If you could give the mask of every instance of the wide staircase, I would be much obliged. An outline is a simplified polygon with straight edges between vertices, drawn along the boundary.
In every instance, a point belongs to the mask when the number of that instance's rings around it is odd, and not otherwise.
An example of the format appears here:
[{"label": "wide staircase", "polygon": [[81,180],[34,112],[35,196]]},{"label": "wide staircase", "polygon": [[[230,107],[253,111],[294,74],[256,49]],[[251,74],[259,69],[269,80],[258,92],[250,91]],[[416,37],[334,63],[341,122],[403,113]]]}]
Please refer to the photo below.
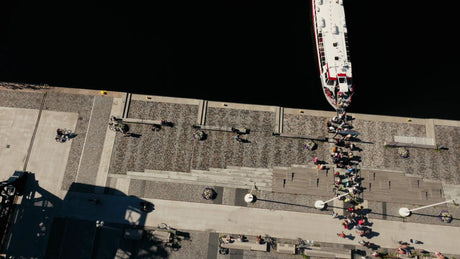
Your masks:
[{"label": "wide staircase", "polygon": [[[384,202],[393,202],[424,205],[443,201],[445,200],[442,186],[440,182],[423,180],[422,177],[408,175],[400,171],[360,169],[360,174],[363,179],[362,182],[363,192],[360,196],[365,200],[379,201]],[[328,170],[319,170],[312,164],[308,165],[292,165],[289,167],[273,167],[273,173],[272,190],[275,192],[280,192],[307,195],[327,196],[334,197],[334,193],[333,189],[334,183],[334,172],[339,171],[343,174],[343,169],[332,168]]]},{"label": "wide staircase", "polygon": [[333,170],[318,170],[316,166],[312,164],[307,165],[292,165],[289,167],[273,167],[273,176],[272,187],[273,191],[278,192],[309,195],[326,196],[333,196],[334,173]]},{"label": "wide staircase", "polygon": [[236,188],[251,189],[255,182],[258,189],[266,191],[272,191],[272,169],[266,168],[239,167],[233,166],[228,166],[225,168],[210,168],[207,170],[203,170],[193,169],[189,172],[184,172],[168,171],[145,169],[145,172],[127,172],[127,176],[130,178],[166,182],[170,182],[190,184],[194,184],[227,187]]},{"label": "wide staircase", "polygon": [[[171,182],[188,184],[217,186],[234,188],[251,189],[255,182],[258,189],[265,191],[329,197],[334,197],[334,173],[338,169],[319,170],[312,163],[307,165],[292,165],[288,167],[260,168],[229,166],[225,168],[210,168],[206,170],[193,169],[189,172],[164,171],[147,169],[143,172],[127,172],[126,178],[139,179],[163,182]],[[360,197],[370,201],[393,202],[425,205],[440,202],[445,200],[441,182],[427,181],[418,176],[410,176],[398,171],[361,169],[360,173],[364,190]]]},{"label": "wide staircase", "polygon": [[388,202],[394,202],[425,205],[443,201],[445,200],[442,186],[440,182],[436,181],[427,181],[418,176],[413,176],[407,175],[402,172],[374,169],[376,170],[364,169],[361,172],[361,177],[363,178],[362,185],[365,189],[363,193],[363,198],[367,200],[372,200]]}]

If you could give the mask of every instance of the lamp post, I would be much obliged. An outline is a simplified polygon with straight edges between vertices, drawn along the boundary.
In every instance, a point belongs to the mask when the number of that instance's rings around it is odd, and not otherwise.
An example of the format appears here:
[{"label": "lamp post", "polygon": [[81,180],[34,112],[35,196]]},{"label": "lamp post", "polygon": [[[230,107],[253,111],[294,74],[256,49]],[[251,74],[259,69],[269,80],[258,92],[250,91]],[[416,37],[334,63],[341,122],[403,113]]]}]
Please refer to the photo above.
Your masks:
[{"label": "lamp post", "polygon": [[439,205],[446,203],[453,202],[455,205],[455,199],[451,199],[453,200],[450,200],[433,204],[424,206],[417,208],[413,209],[409,209],[404,207],[399,209],[399,215],[403,217],[407,217],[410,216],[413,211],[416,211],[422,209]]},{"label": "lamp post", "polygon": [[342,194],[338,196],[333,198],[326,201],[318,200],[315,202],[315,207],[318,209],[324,209],[327,203],[336,199],[338,199],[344,196],[349,195],[349,193],[346,193]]},{"label": "lamp post", "polygon": [[256,183],[254,183],[249,193],[244,196],[244,199],[246,203],[251,203],[255,201],[255,196],[252,194],[254,190],[258,190],[257,189]]}]

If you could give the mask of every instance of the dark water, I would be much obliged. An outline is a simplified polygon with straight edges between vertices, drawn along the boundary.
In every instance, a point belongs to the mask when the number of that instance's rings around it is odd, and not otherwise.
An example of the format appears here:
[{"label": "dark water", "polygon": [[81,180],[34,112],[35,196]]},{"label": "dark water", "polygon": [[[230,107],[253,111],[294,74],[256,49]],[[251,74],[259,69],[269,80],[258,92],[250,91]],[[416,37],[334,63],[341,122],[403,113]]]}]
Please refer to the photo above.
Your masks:
[{"label": "dark water", "polygon": [[[16,1],[8,0],[1,3],[0,38],[0,81],[43,83],[57,86],[102,89],[172,96],[328,110],[332,109],[323,96],[319,80],[311,21],[311,1],[252,0],[248,1],[139,1],[125,2],[77,1]],[[459,83],[455,77],[458,67],[453,46],[455,33],[455,8],[444,5],[436,8],[414,1],[392,2],[361,0],[345,0],[345,4],[356,93],[350,108],[351,112],[419,117],[460,119],[456,106]]]}]

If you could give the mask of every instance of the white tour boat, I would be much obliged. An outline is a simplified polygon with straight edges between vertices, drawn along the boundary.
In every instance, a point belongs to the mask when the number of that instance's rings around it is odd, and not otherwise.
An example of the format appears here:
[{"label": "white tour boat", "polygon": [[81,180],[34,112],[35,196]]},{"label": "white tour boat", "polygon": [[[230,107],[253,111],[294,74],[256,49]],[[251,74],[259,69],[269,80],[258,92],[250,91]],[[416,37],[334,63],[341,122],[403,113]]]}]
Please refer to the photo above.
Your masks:
[{"label": "white tour boat", "polygon": [[323,91],[329,103],[337,110],[344,110],[350,104],[353,93],[352,72],[349,48],[347,34],[347,29],[343,4],[343,0],[312,0],[312,12],[314,29],[316,46],[320,76]]}]

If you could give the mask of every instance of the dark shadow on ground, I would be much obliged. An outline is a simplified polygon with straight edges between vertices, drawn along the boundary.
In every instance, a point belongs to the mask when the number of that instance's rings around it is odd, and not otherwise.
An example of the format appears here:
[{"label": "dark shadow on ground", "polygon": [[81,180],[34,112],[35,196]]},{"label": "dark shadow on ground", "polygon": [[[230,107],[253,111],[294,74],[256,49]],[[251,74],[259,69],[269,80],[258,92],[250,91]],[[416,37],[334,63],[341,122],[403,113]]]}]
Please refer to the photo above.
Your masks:
[{"label": "dark shadow on ground", "polygon": [[312,206],[310,206],[302,204],[297,204],[285,202],[270,200],[257,198],[257,201],[268,202],[280,204],[295,206],[309,208],[315,208]]},{"label": "dark shadow on ground", "polygon": [[[29,173],[21,203],[17,205],[11,218],[11,225],[1,252],[13,258],[70,258],[168,258],[170,254],[167,249],[165,241],[158,241],[148,236],[144,226],[147,213],[155,213],[154,209],[142,211],[141,203],[146,201],[134,196],[127,196],[121,191],[107,187],[104,195],[98,195],[94,193],[94,189],[104,187],[78,183],[73,183],[64,199],[61,199],[40,186],[33,173]],[[169,247],[176,249],[180,248],[179,239],[176,235]],[[100,218],[105,223],[97,225],[96,220]],[[128,233],[138,233],[134,236],[125,234]],[[187,239],[187,233],[181,232],[186,234],[182,239]],[[153,203],[151,208],[155,208]]]},{"label": "dark shadow on ground", "polygon": [[132,133],[130,133],[130,137],[139,138],[143,135],[142,134]]},{"label": "dark shadow on ground", "polygon": [[366,238],[371,239],[371,238],[379,236],[379,232],[372,231],[371,233],[365,235]]},{"label": "dark shadow on ground", "polygon": [[49,235],[49,228],[57,211],[61,206],[62,200],[51,193],[40,187],[33,173],[29,173],[23,195],[21,204],[16,206],[11,222],[11,226],[6,238],[7,241],[2,248],[2,251],[13,258],[34,258],[39,255],[44,256],[46,249],[46,245]]},{"label": "dark shadow on ground", "polygon": [[366,212],[362,212],[366,214],[371,214],[383,216],[387,217],[398,218],[402,218],[398,215],[393,215],[385,213],[382,213],[374,212],[370,209],[364,209],[362,210]]}]

